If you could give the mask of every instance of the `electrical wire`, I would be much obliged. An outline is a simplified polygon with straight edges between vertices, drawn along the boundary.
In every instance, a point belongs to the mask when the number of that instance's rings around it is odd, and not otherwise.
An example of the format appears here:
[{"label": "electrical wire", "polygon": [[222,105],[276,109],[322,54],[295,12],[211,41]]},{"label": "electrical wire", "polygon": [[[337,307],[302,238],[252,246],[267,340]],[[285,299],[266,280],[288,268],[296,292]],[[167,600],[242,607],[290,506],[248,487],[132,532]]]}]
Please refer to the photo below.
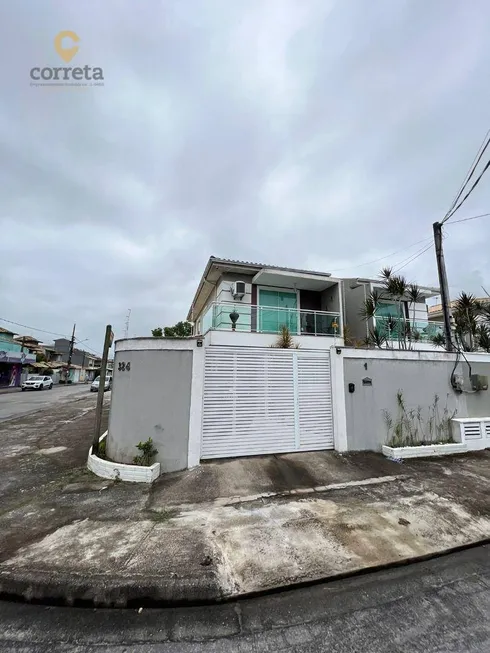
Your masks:
[{"label": "electrical wire", "polygon": [[84,344],[84,348],[95,354],[100,357],[102,356],[101,354],[83,343],[84,342],[76,339],[75,340],[75,344]]},{"label": "electrical wire", "polygon": [[70,338],[67,338],[66,334],[62,334],[54,332],[47,331],[42,329],[38,329],[31,326],[26,325],[22,324],[3,318],[0,317],[0,322],[4,322],[25,328],[30,330],[48,334],[49,335],[54,335],[69,339]]},{"label": "electrical wire", "polygon": [[351,269],[355,269],[389,258],[414,247],[415,245],[427,242],[427,241],[432,240],[432,236],[415,242],[410,245],[405,247],[390,254],[367,262],[365,262],[355,266],[351,266],[344,268],[332,270],[333,273],[341,272],[342,271]]},{"label": "electrical wire", "polygon": [[456,211],[460,208],[473,191],[487,170],[490,166],[490,159],[483,169],[479,176],[473,184],[470,189],[456,207],[452,211],[443,221],[443,223],[452,217]]},{"label": "electrical wire", "polygon": [[457,220],[451,221],[450,226],[454,224],[468,221],[476,219],[490,216],[490,213],[484,213],[486,214],[482,214],[461,219]]},{"label": "electrical wire", "polygon": [[393,272],[398,272],[432,248],[432,243],[431,243],[420,250],[409,258],[402,261],[393,267]]},{"label": "electrical wire", "polygon": [[[24,328],[29,330],[47,334],[49,335],[58,336],[65,339],[70,340],[70,338],[65,334],[54,332],[52,332],[12,321],[5,318],[0,318],[0,322],[3,322]],[[85,345],[85,348],[91,351],[98,356],[102,355],[98,352]],[[79,339],[75,339],[75,344],[83,344]]]},{"label": "electrical wire", "polygon": [[472,163],[461,186],[443,220],[442,223],[449,219],[449,215],[453,210],[457,202],[463,193],[465,188],[472,176],[483,154],[490,143],[490,139],[488,139],[490,134],[490,130],[488,130]]}]

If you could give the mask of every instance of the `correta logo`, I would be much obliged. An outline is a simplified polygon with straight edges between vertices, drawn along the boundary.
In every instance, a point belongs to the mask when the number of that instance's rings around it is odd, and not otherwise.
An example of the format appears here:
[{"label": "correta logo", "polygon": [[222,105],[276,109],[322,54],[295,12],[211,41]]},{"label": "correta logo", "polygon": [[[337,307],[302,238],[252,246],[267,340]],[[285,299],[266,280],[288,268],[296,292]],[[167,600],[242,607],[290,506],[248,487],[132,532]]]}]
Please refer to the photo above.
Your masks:
[{"label": "correta logo", "polygon": [[[48,85],[87,86],[103,85],[104,81],[104,75],[102,67],[94,67],[87,65],[75,67],[61,66],[51,67],[53,66],[42,66],[33,67],[30,71],[31,85],[37,86]],[[58,33],[54,40],[55,50],[63,61],[69,63],[78,52],[80,48],[76,44],[81,40],[75,32],[66,30]]]}]

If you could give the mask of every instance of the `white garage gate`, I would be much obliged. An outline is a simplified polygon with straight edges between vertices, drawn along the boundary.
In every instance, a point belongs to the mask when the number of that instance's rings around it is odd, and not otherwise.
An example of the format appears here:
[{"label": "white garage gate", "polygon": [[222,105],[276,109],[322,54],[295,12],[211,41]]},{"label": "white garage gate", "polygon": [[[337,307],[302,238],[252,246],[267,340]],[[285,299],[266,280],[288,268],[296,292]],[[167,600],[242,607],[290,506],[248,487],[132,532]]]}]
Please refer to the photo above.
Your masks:
[{"label": "white garage gate", "polygon": [[330,367],[330,352],[323,352],[264,348],[212,346],[206,349],[205,363],[201,459],[205,459],[326,449],[332,449],[334,445]]}]

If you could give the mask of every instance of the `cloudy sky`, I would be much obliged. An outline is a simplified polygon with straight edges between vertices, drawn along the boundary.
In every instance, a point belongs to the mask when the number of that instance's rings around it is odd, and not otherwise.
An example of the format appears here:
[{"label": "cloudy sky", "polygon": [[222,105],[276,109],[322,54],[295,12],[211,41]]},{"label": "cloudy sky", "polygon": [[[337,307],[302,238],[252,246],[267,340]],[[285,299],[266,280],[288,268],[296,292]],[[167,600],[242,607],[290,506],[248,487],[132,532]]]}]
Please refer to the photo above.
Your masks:
[{"label": "cloudy sky", "polygon": [[[151,328],[183,320],[209,255],[328,271],[344,276],[374,275],[382,264],[398,265],[409,278],[428,285],[438,283],[433,249],[409,262],[430,240],[433,222],[444,216],[489,126],[490,3],[485,0],[134,0],[76,1],[2,0],[0,11],[2,86],[0,97],[0,318],[67,335],[76,321],[78,337],[99,352],[106,322],[122,337],[127,310],[131,307],[130,335],[148,335]],[[481,284],[490,286],[488,259],[489,218],[447,226],[445,246],[452,295],[463,289],[482,295]],[[30,68],[65,65],[54,50],[53,39],[60,30],[74,30],[81,39],[74,64],[103,67],[105,86],[85,88],[30,87]],[[490,211],[490,173],[454,219]],[[395,253],[381,262],[368,262]]]}]

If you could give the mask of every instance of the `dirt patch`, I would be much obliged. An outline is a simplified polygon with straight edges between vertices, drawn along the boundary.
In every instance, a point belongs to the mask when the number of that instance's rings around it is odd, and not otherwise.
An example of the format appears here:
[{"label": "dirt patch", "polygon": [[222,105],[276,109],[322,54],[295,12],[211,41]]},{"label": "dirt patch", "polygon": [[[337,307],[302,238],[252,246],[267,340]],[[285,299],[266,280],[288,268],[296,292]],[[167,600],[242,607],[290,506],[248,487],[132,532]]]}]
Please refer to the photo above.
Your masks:
[{"label": "dirt patch", "polygon": [[320,485],[318,478],[311,473],[310,469],[300,462],[278,456],[272,456],[266,467],[267,472],[273,485],[274,491],[279,492],[294,488],[311,488]]}]

